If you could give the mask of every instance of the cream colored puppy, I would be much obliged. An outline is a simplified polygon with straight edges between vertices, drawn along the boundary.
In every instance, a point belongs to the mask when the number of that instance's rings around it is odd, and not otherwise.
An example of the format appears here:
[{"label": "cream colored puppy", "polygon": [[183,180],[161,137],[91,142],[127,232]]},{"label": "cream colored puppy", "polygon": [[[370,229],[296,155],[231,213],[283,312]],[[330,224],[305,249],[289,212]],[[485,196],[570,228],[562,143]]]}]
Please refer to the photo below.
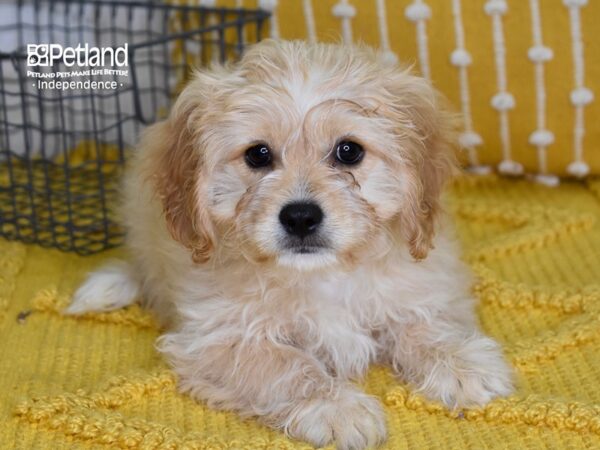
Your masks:
[{"label": "cream colored puppy", "polygon": [[386,364],[423,394],[452,408],[479,405],[511,392],[511,373],[497,344],[478,330],[474,315],[470,273],[460,259],[456,244],[440,215],[440,192],[455,168],[450,121],[430,83],[381,59],[370,49],[334,45],[265,41],[251,48],[238,64],[197,73],[178,98],[169,119],[148,129],[125,177],[123,212],[131,261],[94,272],[76,294],[69,313],[111,309],[132,303],[138,297],[167,325],[158,345],[178,375],[181,390],[215,408],[234,410],[245,416],[258,416],[264,423],[320,447],[335,440],[339,449],[360,449],[380,443],[386,436],[385,417],[379,402],[351,382],[363,376],[371,363]]}]

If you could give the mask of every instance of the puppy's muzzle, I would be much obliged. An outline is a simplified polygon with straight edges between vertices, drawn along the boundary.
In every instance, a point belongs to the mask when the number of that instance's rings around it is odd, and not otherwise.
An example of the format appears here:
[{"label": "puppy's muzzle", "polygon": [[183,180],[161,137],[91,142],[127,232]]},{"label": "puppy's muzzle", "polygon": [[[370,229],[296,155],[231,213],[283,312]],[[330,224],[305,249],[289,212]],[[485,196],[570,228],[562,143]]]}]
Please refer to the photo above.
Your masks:
[{"label": "puppy's muzzle", "polygon": [[302,239],[315,233],[323,220],[323,213],[319,205],[313,202],[299,202],[288,204],[281,209],[279,216],[280,222],[287,233],[292,236]]}]

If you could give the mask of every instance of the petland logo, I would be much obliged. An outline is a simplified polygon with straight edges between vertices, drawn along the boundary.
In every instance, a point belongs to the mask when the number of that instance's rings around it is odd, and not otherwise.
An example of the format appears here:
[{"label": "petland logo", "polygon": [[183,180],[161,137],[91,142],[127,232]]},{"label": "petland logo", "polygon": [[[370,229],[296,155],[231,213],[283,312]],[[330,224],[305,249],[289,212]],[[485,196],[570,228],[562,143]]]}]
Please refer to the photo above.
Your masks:
[{"label": "petland logo", "polygon": [[30,67],[52,67],[55,63],[60,62],[64,63],[66,67],[71,67],[75,65],[79,67],[102,67],[106,66],[117,67],[128,67],[128,43],[116,48],[108,47],[90,47],[87,43],[83,45],[79,44],[75,47],[64,47],[60,44],[28,44],[27,49],[27,65]]},{"label": "petland logo", "polygon": [[[27,77],[35,79],[33,86],[40,90],[60,90],[64,91],[77,90],[116,90],[125,85],[119,78],[128,76],[128,44],[118,47],[91,47],[87,44],[77,44],[77,47],[65,47],[60,44],[27,44]],[[55,70],[56,67],[63,70]]]}]

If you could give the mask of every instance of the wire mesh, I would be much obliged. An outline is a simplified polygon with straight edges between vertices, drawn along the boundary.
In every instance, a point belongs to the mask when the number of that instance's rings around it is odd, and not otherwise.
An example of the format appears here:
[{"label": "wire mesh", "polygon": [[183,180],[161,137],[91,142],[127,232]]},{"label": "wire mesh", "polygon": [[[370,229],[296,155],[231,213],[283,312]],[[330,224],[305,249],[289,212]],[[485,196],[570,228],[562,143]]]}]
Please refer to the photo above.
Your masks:
[{"label": "wire mesh", "polygon": [[[247,44],[259,40],[267,12],[255,10],[191,7],[139,1],[20,0],[10,5],[0,5],[0,236],[87,254],[119,245],[124,237],[116,213],[119,177],[127,157],[144,126],[164,117],[171,103],[189,76],[192,67],[237,59]],[[95,49],[107,51],[105,61],[90,59]],[[67,47],[84,56],[73,57]],[[120,60],[110,56],[119,53]]]}]

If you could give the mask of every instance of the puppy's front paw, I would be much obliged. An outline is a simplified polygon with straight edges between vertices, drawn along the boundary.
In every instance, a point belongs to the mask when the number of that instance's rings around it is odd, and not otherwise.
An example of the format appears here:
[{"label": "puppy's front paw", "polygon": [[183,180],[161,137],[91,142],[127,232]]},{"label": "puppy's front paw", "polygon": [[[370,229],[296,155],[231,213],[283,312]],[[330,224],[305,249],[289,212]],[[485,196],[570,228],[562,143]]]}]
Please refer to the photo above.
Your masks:
[{"label": "puppy's front paw", "polygon": [[316,399],[303,402],[292,414],[285,427],[287,433],[294,438],[307,441],[318,447],[324,446],[335,441],[337,450],[360,450],[368,448],[373,448],[385,440],[386,436],[385,416],[380,404],[376,399],[356,390],[347,388],[341,391],[335,399]]},{"label": "puppy's front paw", "polygon": [[441,401],[450,408],[456,408],[482,406],[494,398],[510,395],[513,391],[512,376],[512,370],[505,361],[497,343],[490,338],[479,336],[466,341],[452,354],[441,355],[438,361],[434,361],[430,373],[426,375],[419,387],[419,391],[430,398]]}]

